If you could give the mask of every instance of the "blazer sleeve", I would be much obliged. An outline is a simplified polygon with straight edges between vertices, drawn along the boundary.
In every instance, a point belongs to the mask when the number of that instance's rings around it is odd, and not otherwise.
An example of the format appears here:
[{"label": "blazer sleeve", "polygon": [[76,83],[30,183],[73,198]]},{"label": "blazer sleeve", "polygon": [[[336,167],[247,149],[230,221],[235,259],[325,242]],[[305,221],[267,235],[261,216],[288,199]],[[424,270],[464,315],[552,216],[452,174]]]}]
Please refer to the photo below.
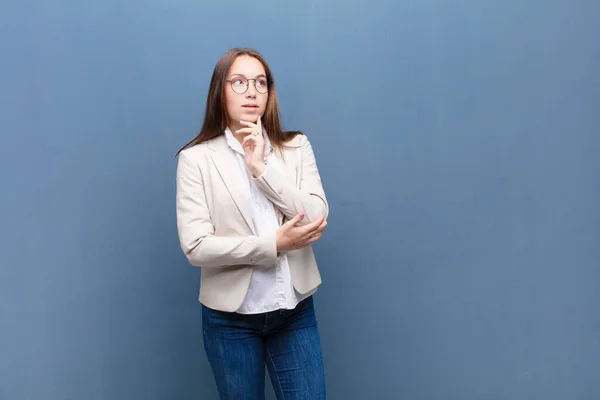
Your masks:
[{"label": "blazer sleeve", "polygon": [[301,224],[307,224],[316,220],[322,216],[328,218],[329,208],[322,184],[312,146],[305,135],[299,135],[300,152],[300,183],[298,187],[283,174],[268,165],[260,176],[253,179],[257,185],[269,200],[289,219],[300,213],[304,213],[305,217]]},{"label": "blazer sleeve", "polygon": [[227,267],[235,265],[274,265],[277,261],[275,231],[272,235],[262,236],[241,236],[233,237],[215,236],[215,229],[209,212],[201,170],[197,164],[184,152],[180,153],[178,158],[176,186],[176,213],[178,234],[181,248],[190,263],[195,266],[208,267]]}]

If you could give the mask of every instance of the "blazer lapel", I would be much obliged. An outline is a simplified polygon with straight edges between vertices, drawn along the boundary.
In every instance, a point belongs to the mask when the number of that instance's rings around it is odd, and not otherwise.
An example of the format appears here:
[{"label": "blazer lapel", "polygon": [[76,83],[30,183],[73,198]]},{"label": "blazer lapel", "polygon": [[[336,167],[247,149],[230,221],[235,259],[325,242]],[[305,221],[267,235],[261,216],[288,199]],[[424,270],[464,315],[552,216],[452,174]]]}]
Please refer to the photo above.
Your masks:
[{"label": "blazer lapel", "polygon": [[219,174],[243,218],[254,235],[257,235],[252,220],[252,215],[249,202],[250,198],[250,194],[244,190],[246,186],[243,183],[240,178],[237,166],[237,161],[234,154],[230,150],[223,135],[219,137],[214,139],[209,144],[211,157]]}]

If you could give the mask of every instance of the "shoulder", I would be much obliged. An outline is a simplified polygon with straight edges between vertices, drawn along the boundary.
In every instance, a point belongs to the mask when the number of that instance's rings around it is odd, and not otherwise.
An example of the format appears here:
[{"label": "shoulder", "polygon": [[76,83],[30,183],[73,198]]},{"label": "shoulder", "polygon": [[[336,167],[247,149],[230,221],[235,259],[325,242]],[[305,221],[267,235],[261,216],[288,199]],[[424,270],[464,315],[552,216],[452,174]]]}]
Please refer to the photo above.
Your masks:
[{"label": "shoulder", "polygon": [[285,132],[287,139],[284,144],[287,147],[302,147],[309,143],[308,139],[304,133],[303,132],[295,131]]},{"label": "shoulder", "polygon": [[306,134],[294,131],[295,135],[289,139],[282,145],[284,160],[295,160],[290,162],[300,163],[311,162],[316,158],[310,141]]},{"label": "shoulder", "polygon": [[184,149],[179,153],[178,157],[180,161],[184,161],[192,163],[200,160],[204,158],[208,151],[208,147],[206,142],[202,142],[204,143],[197,144]]},{"label": "shoulder", "polygon": [[188,147],[181,151],[178,156],[180,160],[191,162],[197,161],[196,162],[206,159],[211,152],[218,151],[226,147],[225,135],[221,135],[216,137],[192,146]]}]

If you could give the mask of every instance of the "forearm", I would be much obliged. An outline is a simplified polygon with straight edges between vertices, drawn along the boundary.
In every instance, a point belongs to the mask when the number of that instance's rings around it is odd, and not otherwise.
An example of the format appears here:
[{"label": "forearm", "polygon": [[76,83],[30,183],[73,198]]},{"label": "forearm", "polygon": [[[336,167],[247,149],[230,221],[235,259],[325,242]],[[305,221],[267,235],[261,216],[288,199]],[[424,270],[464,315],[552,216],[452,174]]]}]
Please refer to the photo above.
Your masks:
[{"label": "forearm", "polygon": [[256,170],[258,177],[255,182],[259,188],[268,199],[289,219],[299,214],[304,214],[305,217],[301,224],[306,224],[314,221],[321,217],[327,218],[328,214],[328,205],[323,192],[320,186],[313,191],[306,189],[298,188],[281,173],[270,166],[266,166],[261,170]]},{"label": "forearm", "polygon": [[187,159],[186,153],[181,153],[179,158],[177,172],[176,212],[178,234],[181,248],[187,258],[192,265],[204,267],[223,267],[246,264],[271,265],[276,263],[276,248],[275,231],[271,235],[259,236],[225,236],[216,234],[214,224],[211,218],[203,185],[203,179],[195,163]]},{"label": "forearm", "polygon": [[192,265],[197,266],[211,268],[227,267],[235,265],[274,265],[277,261],[277,256],[275,234],[267,236],[229,237],[221,237],[209,235],[195,238],[189,238],[189,240],[181,242],[182,249],[188,260]]},{"label": "forearm", "polygon": [[296,166],[299,176],[297,180],[287,176],[281,171],[269,163],[261,163],[247,166],[254,175],[253,179],[257,186],[274,205],[289,219],[299,214],[306,215],[301,224],[307,224],[315,221],[321,217],[327,218],[329,213],[329,206],[323,188],[311,144],[305,136],[300,136],[299,141],[299,153],[296,153]]}]

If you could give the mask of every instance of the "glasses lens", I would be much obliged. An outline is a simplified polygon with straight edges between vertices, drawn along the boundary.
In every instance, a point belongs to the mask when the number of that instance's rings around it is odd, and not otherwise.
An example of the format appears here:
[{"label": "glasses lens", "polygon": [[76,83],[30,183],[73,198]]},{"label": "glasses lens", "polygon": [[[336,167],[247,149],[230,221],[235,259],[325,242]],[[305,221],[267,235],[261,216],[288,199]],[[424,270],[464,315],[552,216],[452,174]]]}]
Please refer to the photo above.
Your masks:
[{"label": "glasses lens", "polygon": [[239,94],[243,94],[247,89],[247,81],[243,79],[239,78],[237,78],[231,82],[232,88],[235,92]]},{"label": "glasses lens", "polygon": [[260,78],[255,81],[255,87],[257,91],[258,92],[263,94],[268,92],[268,84],[267,80],[263,78]]}]

